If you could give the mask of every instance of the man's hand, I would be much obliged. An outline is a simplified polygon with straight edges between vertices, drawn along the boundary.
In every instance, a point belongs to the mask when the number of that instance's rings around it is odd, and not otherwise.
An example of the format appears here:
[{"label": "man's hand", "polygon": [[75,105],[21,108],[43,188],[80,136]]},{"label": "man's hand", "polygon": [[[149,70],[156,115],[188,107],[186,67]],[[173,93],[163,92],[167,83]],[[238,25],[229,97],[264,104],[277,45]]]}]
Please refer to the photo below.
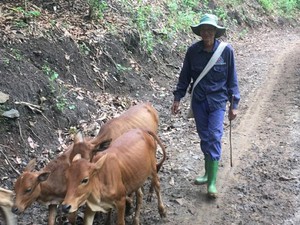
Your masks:
[{"label": "man's hand", "polygon": [[229,108],[228,117],[229,121],[234,120],[236,118],[238,111],[239,110],[233,109],[231,107]]},{"label": "man's hand", "polygon": [[172,106],[171,109],[172,114],[175,115],[179,112],[179,103],[181,102],[177,101],[174,101]]}]

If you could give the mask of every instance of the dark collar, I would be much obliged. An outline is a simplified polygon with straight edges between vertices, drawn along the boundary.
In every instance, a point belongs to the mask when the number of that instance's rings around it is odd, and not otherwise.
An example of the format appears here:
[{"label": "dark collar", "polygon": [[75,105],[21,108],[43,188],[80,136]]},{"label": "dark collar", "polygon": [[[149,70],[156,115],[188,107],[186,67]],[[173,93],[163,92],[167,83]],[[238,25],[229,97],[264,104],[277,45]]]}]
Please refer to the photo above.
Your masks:
[{"label": "dark collar", "polygon": [[[220,43],[220,41],[219,41],[216,39],[215,39],[213,48],[212,52],[215,52]],[[198,42],[199,49],[199,53],[200,52],[204,51],[204,45],[202,40]]]}]

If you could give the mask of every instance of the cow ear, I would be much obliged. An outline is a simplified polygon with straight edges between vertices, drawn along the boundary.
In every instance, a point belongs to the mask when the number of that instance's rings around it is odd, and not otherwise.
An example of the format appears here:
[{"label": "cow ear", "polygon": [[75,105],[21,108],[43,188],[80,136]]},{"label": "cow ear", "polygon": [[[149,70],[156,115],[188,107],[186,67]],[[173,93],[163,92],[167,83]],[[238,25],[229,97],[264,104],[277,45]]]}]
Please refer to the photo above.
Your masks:
[{"label": "cow ear", "polygon": [[81,132],[78,132],[75,137],[74,140],[75,145],[77,143],[82,143],[83,141],[83,136]]},{"label": "cow ear", "polygon": [[50,174],[50,172],[43,172],[40,174],[39,175],[37,179],[39,182],[42,182],[47,180]]},{"label": "cow ear", "polygon": [[103,141],[103,143],[102,141],[98,147],[97,145],[96,151],[103,151],[107,149],[110,145],[112,141],[112,139],[110,139]]},{"label": "cow ear", "polygon": [[33,171],[35,167],[36,163],[36,159],[32,159],[27,165],[24,170],[24,171],[29,172]]},{"label": "cow ear", "polygon": [[77,154],[73,157],[72,162],[74,162],[82,158],[81,155],[82,154]]},{"label": "cow ear", "polygon": [[90,154],[90,162],[92,162],[94,156],[99,152],[101,152],[107,149],[107,147],[108,149],[112,141],[112,139],[107,139],[109,140],[106,140],[102,142],[98,145],[94,145],[93,143],[91,149],[93,149]]},{"label": "cow ear", "polygon": [[95,164],[97,170],[101,169],[103,165],[106,160],[107,156],[107,154],[104,154]]}]

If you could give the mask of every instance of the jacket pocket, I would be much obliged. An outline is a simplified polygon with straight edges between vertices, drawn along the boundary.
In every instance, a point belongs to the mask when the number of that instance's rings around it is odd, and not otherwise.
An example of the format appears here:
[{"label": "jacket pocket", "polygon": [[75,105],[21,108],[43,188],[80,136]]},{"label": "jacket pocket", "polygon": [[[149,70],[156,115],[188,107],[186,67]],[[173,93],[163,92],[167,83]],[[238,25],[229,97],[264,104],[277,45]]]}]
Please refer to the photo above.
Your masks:
[{"label": "jacket pocket", "polygon": [[216,81],[218,81],[226,79],[227,66],[224,62],[224,64],[218,64],[214,65],[213,70],[211,75],[213,80]]}]

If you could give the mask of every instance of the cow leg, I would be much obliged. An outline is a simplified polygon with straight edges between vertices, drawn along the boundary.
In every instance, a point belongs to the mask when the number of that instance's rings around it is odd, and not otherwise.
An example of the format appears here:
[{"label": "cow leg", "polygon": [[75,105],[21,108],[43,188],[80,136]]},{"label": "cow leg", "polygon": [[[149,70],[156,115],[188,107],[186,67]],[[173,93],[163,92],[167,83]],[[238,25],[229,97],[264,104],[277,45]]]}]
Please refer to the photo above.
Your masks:
[{"label": "cow leg", "polygon": [[139,188],[136,192],[136,207],[135,214],[134,218],[133,225],[139,225],[140,223],[140,213],[142,205],[143,195],[142,190],[141,192],[141,188]]},{"label": "cow leg", "polygon": [[96,212],[93,211],[87,206],[85,210],[84,217],[84,225],[92,225],[93,223],[94,217],[96,213]]},{"label": "cow leg", "polygon": [[68,215],[68,219],[69,223],[73,224],[71,225],[76,225],[77,211],[74,212]]},{"label": "cow leg", "polygon": [[112,209],[110,209],[107,213],[107,219],[106,217],[105,225],[111,225],[111,219]]},{"label": "cow leg", "polygon": [[55,225],[56,218],[57,212],[57,205],[55,204],[50,204],[48,208],[48,225]]},{"label": "cow leg", "polygon": [[125,225],[125,211],[126,199],[126,195],[124,195],[121,199],[116,202],[117,214],[117,225]]},{"label": "cow leg", "polygon": [[12,214],[11,209],[9,206],[0,206],[0,211],[2,210],[5,217],[6,222],[5,224],[9,225],[13,225],[17,224],[16,222],[15,215]]},{"label": "cow leg", "polygon": [[133,193],[132,193],[126,196],[126,208],[125,212],[126,216],[130,215],[131,214],[131,210],[133,207]]},{"label": "cow leg", "polygon": [[156,172],[156,170],[154,174],[153,174],[151,183],[152,187],[154,187],[158,200],[158,207],[159,213],[161,217],[166,217],[166,210],[162,200],[162,198],[160,190],[160,184],[158,176]]},{"label": "cow leg", "polygon": [[149,192],[147,198],[147,202],[151,202],[153,198],[153,194],[154,190],[153,186],[151,183],[149,190]]}]

